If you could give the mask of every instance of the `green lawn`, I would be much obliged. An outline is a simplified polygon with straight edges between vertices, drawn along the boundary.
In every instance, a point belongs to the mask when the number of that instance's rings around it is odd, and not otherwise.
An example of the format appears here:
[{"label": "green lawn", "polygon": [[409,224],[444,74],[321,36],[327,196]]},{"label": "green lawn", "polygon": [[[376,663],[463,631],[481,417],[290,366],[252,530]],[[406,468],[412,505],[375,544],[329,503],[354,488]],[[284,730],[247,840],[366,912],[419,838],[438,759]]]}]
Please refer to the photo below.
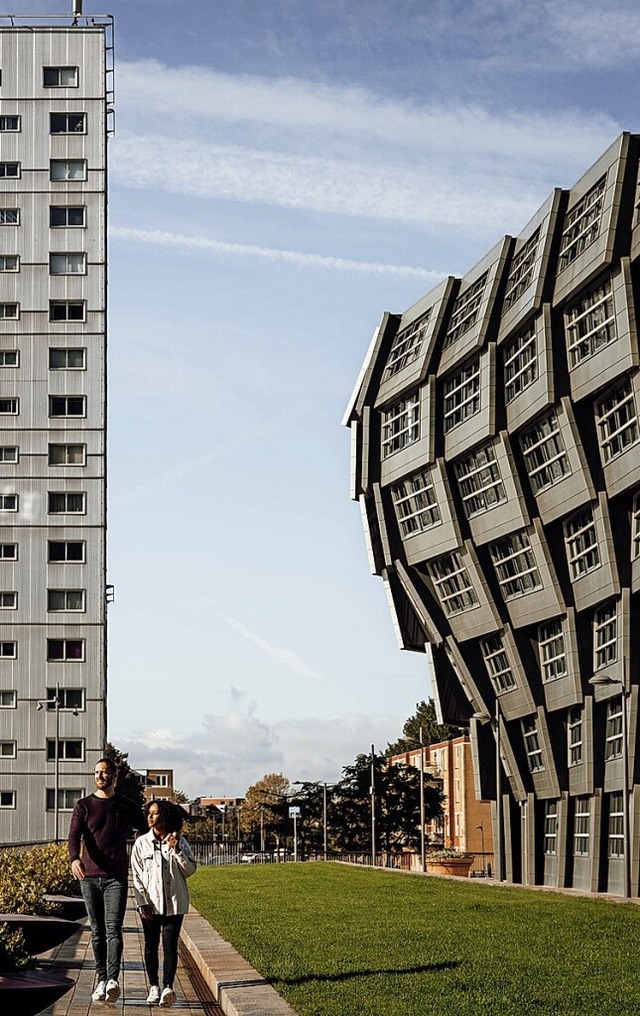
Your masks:
[{"label": "green lawn", "polygon": [[638,1016],[640,1012],[640,975],[635,971],[640,944],[640,907],[605,900],[489,885],[478,881],[456,881],[309,861],[298,864],[200,868],[190,881],[193,904],[288,1001],[301,1016],[534,1016]]}]

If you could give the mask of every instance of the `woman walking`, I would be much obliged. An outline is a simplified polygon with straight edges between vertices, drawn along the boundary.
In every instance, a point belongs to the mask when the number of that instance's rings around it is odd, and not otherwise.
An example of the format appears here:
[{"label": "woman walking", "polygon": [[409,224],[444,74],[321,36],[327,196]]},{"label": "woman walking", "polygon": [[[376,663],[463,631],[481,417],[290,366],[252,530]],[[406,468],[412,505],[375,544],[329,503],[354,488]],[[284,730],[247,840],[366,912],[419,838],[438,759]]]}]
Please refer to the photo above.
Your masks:
[{"label": "woman walking", "polygon": [[[145,965],[150,986],[147,1003],[169,1008],[175,1001],[174,981],[177,967],[178,938],[184,915],[189,908],[189,895],[186,879],[196,870],[196,864],[186,839],[180,835],[182,824],[182,812],[171,802],[162,799],[150,802],[145,809],[149,830],[135,841],[131,858],[134,894],[142,922],[145,946]],[[159,986],[159,947],[161,937],[163,946],[162,993]]]}]

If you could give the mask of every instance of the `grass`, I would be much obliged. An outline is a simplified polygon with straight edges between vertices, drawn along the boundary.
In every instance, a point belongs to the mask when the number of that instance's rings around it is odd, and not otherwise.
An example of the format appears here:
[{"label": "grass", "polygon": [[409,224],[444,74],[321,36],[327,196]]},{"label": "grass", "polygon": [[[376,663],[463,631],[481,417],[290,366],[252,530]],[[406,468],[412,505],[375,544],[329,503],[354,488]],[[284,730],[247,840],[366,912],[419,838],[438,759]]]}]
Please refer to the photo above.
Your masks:
[{"label": "grass", "polygon": [[284,996],[300,1016],[533,1016],[637,1016],[640,1012],[640,981],[635,967],[640,937],[640,907],[607,900],[405,874],[311,862],[298,864],[200,868],[190,881],[194,906]]}]

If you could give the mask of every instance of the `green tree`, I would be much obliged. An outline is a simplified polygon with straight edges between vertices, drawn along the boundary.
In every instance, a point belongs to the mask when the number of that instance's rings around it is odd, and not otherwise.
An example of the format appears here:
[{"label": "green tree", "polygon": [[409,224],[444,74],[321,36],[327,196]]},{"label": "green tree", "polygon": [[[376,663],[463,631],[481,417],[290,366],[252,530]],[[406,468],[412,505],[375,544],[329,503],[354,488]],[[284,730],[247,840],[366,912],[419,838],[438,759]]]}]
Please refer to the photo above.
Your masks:
[{"label": "green tree", "polygon": [[112,743],[107,743],[103,753],[103,757],[114,761],[117,767],[117,776],[116,789],[119,794],[130,799],[140,807],[144,806],[143,780],[141,776],[132,769],[128,762],[128,753],[121,752]]},{"label": "green tree", "polygon": [[[390,764],[386,756],[381,753],[373,757],[373,781],[375,793],[375,812],[376,850],[392,851],[405,847],[417,847],[420,841],[420,786],[419,771],[414,767],[401,764]],[[342,779],[333,792],[334,807],[332,817],[336,840],[341,850],[371,851],[371,804],[372,760],[371,755],[360,754],[351,766],[344,767]],[[425,820],[436,817],[442,813],[442,791],[438,788],[428,784],[424,786]]]},{"label": "green tree", "polygon": [[430,699],[416,704],[416,711],[414,715],[408,718],[404,725],[402,737],[398,740],[388,745],[385,752],[387,756],[402,754],[418,747],[420,743],[420,730],[422,726],[422,744],[427,745],[435,744],[459,736],[467,732],[460,727],[438,723],[434,700]]},{"label": "green tree", "polygon": [[256,849],[260,846],[261,832],[264,833],[265,843],[278,848],[288,832],[289,821],[288,810],[290,802],[290,782],[283,774],[270,773],[247,789],[244,801],[240,808],[240,826],[244,840],[253,844]]},{"label": "green tree", "polygon": [[174,794],[173,796],[175,803],[182,805],[189,805],[190,801],[188,795],[184,792],[180,790],[174,790]]}]

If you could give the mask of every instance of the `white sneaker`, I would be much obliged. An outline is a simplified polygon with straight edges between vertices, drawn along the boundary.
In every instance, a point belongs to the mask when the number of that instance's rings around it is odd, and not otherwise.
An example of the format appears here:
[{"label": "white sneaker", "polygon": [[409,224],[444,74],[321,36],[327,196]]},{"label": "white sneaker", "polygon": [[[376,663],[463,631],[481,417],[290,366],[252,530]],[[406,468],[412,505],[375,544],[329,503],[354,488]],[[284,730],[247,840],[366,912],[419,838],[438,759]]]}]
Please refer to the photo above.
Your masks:
[{"label": "white sneaker", "polygon": [[160,1007],[165,1007],[167,1008],[172,1006],[176,1000],[176,995],[172,988],[168,987],[165,987],[162,992],[159,1004]]},{"label": "white sneaker", "polygon": [[147,1004],[158,1004],[160,1000],[160,988],[156,985],[149,986],[150,987],[148,996],[146,1000]]},{"label": "white sneaker", "polygon": [[104,980],[100,980],[97,985],[91,996],[93,1001],[104,1001],[106,997],[106,983]]},{"label": "white sneaker", "polygon": [[116,1001],[120,995],[120,986],[116,980],[111,979],[107,981],[105,993],[105,1000],[110,1003],[112,1003]]}]

